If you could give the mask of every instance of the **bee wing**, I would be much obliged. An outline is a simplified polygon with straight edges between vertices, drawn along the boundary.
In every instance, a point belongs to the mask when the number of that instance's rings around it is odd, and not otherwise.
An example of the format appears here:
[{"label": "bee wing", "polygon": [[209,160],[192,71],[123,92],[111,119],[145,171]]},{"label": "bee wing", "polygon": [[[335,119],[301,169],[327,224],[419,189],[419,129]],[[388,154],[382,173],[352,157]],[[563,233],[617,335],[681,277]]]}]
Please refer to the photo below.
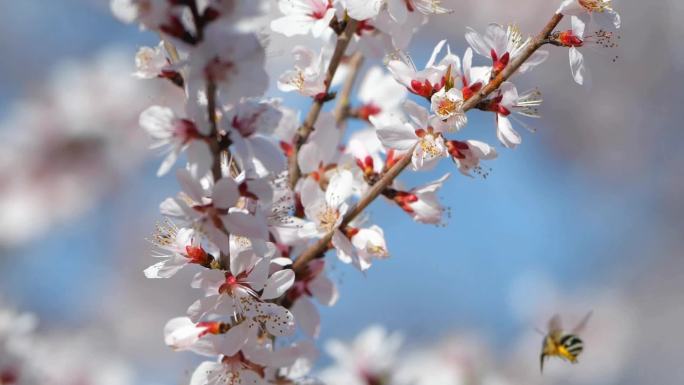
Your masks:
[{"label": "bee wing", "polygon": [[589,320],[593,314],[593,310],[588,312],[577,326],[573,329],[572,333],[575,334],[580,334],[582,331],[586,326]]},{"label": "bee wing", "polygon": [[548,330],[549,334],[560,333],[562,330],[562,325],[560,317],[557,313],[548,321]]}]

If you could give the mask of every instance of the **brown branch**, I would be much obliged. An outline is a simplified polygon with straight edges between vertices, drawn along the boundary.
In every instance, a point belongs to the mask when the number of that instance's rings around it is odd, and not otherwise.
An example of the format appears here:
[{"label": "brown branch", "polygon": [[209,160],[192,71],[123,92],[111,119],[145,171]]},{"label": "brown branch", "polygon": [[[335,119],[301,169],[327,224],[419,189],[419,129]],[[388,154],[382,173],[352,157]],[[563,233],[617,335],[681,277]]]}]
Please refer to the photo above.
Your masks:
[{"label": "brown branch", "polygon": [[[467,111],[473,108],[486,97],[499,88],[502,83],[512,76],[533,53],[546,43],[549,36],[562,19],[563,14],[555,14],[542,30],[529,44],[520,55],[515,59],[489,83],[464,103],[463,110]],[[411,162],[412,148],[395,164],[383,175],[345,216],[340,227],[346,226],[378,197]],[[294,272],[301,272],[310,261],[324,254],[332,238],[332,231],[299,255],[293,265]]]},{"label": "brown branch", "polygon": [[207,107],[207,112],[211,131],[209,140],[209,144],[211,151],[214,156],[212,167],[212,174],[215,182],[222,178],[221,159],[221,154],[222,150],[220,144],[220,140],[218,126],[218,119],[216,113],[216,86],[213,81],[209,80],[206,87]]},{"label": "brown branch", "polygon": [[351,93],[364,60],[363,54],[360,52],[355,52],[348,61],[347,65],[349,68],[349,72],[341,90],[337,95],[338,101],[333,112],[338,128],[345,121],[349,114]]},{"label": "brown branch", "polygon": [[[212,171],[212,175],[215,183],[219,181],[223,176],[222,174],[221,159],[223,151],[220,144],[220,134],[218,128],[218,118],[216,112],[216,85],[212,80],[208,80],[206,89],[207,105],[207,110],[211,131],[208,143],[213,156]],[[219,266],[225,270],[229,270],[229,256],[224,254],[221,251],[219,258]],[[221,226],[220,230],[229,236],[229,234],[225,228]]]},{"label": "brown branch", "polygon": [[[294,188],[301,175],[297,160],[299,150],[306,141],[313,130],[320,113],[325,102],[325,98],[314,98],[314,101],[305,120],[296,133],[292,152],[289,159],[289,178],[290,186]],[[329,94],[330,85],[348,45],[356,30],[359,21],[349,19],[343,33],[338,37],[336,45],[327,70],[324,82],[325,86],[324,95]]]}]

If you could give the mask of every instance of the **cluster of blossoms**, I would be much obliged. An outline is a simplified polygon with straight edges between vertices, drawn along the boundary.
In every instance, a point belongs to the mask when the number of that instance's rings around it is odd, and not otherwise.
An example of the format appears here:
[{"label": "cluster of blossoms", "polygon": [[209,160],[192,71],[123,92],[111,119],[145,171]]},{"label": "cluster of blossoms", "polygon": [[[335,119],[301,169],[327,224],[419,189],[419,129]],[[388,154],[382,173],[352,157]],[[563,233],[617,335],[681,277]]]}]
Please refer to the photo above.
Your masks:
[{"label": "cluster of blossoms", "polygon": [[18,312],[0,303],[0,385],[32,385],[53,384],[76,385],[93,384],[124,385],[133,384],[133,372],[120,358],[111,353],[111,347],[96,346],[92,341],[93,337],[102,337],[90,335],[86,332],[76,333],[72,331],[45,333],[36,332],[38,321],[32,314]]},{"label": "cluster of blossoms", "polygon": [[[445,210],[436,195],[450,174],[426,185],[407,189],[394,180],[409,164],[414,171],[428,171],[444,158],[451,158],[462,175],[481,174],[480,161],[496,158],[495,148],[481,141],[453,137],[468,124],[466,111],[476,108],[494,115],[498,140],[509,149],[522,143],[512,124],[513,113],[535,118],[541,101],[539,91],[519,92],[509,77],[529,72],[549,55],[538,48],[550,43],[575,49],[582,44],[566,44],[556,28],[566,12],[590,23],[601,13],[613,13],[609,1],[585,0],[566,1],[539,36],[527,39],[516,27],[491,24],[483,35],[470,28],[465,36],[470,46],[461,57],[453,53],[445,40],[438,43],[424,68],[419,70],[404,52],[417,28],[433,16],[452,13],[434,0],[278,0],[278,15],[270,21],[267,16],[269,2],[216,0],[112,0],[112,10],[123,20],[136,23],[161,35],[159,46],[141,48],[136,58],[138,77],[164,79],[178,86],[186,107],[150,106],[140,116],[140,124],[153,139],[153,147],[166,152],[158,175],[169,173],[182,154],[186,164],[175,172],[182,192],[162,202],[159,209],[165,217],[152,238],[160,261],[144,271],[147,278],[169,278],[185,267],[196,270],[191,286],[199,290],[199,299],[189,305],[186,315],[169,321],[164,330],[166,343],[175,350],[187,350],[212,358],[199,366],[191,376],[190,384],[281,384],[313,382],[307,373],[317,353],[312,341],[320,333],[319,316],[314,302],[331,307],[339,297],[336,287],[326,274],[326,253],[333,250],[339,260],[365,272],[375,261],[389,257],[383,229],[360,214],[380,194],[421,223],[440,224]],[[309,36],[313,43],[293,47],[294,67],[278,76],[278,89],[311,98],[312,106],[303,122],[298,111],[287,108],[281,100],[263,96],[269,85],[266,46],[282,36]],[[370,66],[354,106],[351,91],[365,58],[384,58],[387,69]],[[350,118],[369,125],[350,134],[347,144],[342,142]],[[339,101],[332,112],[322,108],[331,100]],[[484,57],[480,66],[473,65],[475,53]],[[299,328],[302,339],[292,338]],[[341,82],[338,92],[331,89]]]}]

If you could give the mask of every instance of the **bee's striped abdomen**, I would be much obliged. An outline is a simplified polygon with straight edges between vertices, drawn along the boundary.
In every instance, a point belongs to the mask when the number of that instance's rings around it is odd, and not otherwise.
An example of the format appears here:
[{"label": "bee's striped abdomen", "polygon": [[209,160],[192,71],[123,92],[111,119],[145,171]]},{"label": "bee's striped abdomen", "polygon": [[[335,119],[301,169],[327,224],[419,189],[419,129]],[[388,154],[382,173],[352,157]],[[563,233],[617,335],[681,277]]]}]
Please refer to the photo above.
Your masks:
[{"label": "bee's striped abdomen", "polygon": [[583,343],[581,339],[575,335],[571,334],[567,334],[560,339],[560,343],[572,356],[576,357],[582,352],[583,348]]}]

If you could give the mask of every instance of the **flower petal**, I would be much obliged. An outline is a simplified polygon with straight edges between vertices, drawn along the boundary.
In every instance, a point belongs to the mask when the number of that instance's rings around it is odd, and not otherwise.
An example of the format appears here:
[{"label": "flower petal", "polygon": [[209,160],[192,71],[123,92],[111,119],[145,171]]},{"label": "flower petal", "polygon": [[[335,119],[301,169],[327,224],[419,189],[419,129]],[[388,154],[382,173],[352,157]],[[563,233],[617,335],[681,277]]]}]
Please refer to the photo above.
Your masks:
[{"label": "flower petal", "polygon": [[297,323],[306,334],[314,338],[318,337],[320,330],[320,316],[314,304],[306,297],[299,297],[294,303],[291,309]]},{"label": "flower petal", "polygon": [[274,273],[270,276],[264,285],[264,290],[261,296],[261,299],[266,300],[277,298],[281,296],[291,287],[294,282],[295,276],[294,271],[290,269],[284,269],[286,270],[281,270]]},{"label": "flower petal", "polygon": [[569,48],[569,56],[571,71],[573,78],[578,85],[583,85],[584,81],[585,74],[585,70],[583,54],[577,49],[574,47]]},{"label": "flower petal", "polygon": [[238,186],[234,179],[228,177],[223,177],[213,186],[212,199],[213,204],[216,208],[223,209],[228,209],[235,206],[239,197]]},{"label": "flower petal", "polygon": [[514,148],[522,142],[520,135],[514,130],[510,121],[508,118],[501,115],[497,115],[497,137],[504,146],[508,148]]}]

